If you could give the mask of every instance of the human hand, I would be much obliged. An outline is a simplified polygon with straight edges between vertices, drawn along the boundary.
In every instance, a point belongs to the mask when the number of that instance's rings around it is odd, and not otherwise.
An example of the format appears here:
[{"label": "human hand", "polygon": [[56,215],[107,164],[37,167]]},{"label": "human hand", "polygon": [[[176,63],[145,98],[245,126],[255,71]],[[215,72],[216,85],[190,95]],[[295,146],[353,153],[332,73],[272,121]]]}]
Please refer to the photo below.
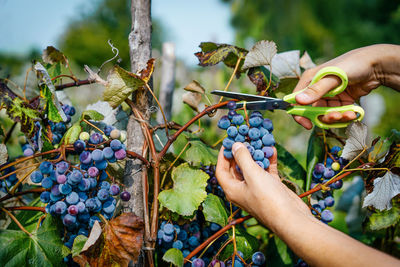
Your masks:
[{"label": "human hand", "polygon": [[[339,78],[331,75],[323,78],[319,81],[311,86],[306,90],[296,96],[296,102],[302,105],[325,106],[333,107],[353,104],[357,100],[362,96],[367,95],[371,91],[381,85],[382,76],[379,70],[379,64],[377,64],[381,48],[378,46],[371,46],[353,50],[314,68],[306,70],[303,74],[293,92],[306,88],[314,76],[321,68],[329,66],[335,66],[344,70],[348,77],[348,87],[341,93],[334,97],[326,98],[322,98],[327,92],[337,87],[342,82]],[[338,112],[332,112],[319,118],[326,123],[344,122],[356,119],[357,117],[356,113],[352,111],[347,111],[342,113]],[[312,125],[311,121],[304,117],[294,115],[294,119],[300,124],[307,129],[311,129]]]},{"label": "human hand", "polygon": [[[274,154],[270,159],[270,166],[267,172],[256,164],[246,147],[241,143],[235,143],[232,148],[234,159],[229,160],[224,157],[223,152],[224,147],[220,151],[218,158],[218,163],[216,169],[216,176],[220,185],[223,189],[228,200],[234,203],[255,217],[261,222],[269,227],[274,231],[278,225],[284,223],[285,219],[287,213],[297,213],[308,216],[312,216],[305,203],[293,192],[289,189],[280,181],[277,168],[277,154],[274,147]],[[238,165],[242,173],[241,175],[236,169],[236,165]]]}]

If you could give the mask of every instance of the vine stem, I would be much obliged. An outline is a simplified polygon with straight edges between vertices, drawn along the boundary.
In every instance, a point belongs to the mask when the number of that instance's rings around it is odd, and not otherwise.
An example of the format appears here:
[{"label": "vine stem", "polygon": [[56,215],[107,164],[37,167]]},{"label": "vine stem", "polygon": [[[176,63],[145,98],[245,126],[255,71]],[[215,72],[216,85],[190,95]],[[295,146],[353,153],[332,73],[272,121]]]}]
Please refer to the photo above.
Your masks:
[{"label": "vine stem", "polygon": [[57,79],[62,77],[66,77],[71,79],[76,82],[80,81],[75,77],[71,75],[63,74],[59,74],[61,75],[56,76],[51,79],[53,81]]},{"label": "vine stem", "polygon": [[[224,89],[224,91],[227,91],[237,71],[239,66],[242,59],[242,57],[238,57],[238,59],[236,63],[235,67],[231,76],[227,84]],[[221,96],[218,102],[218,103],[222,103],[221,102],[223,98],[223,96]]]},{"label": "vine stem", "polygon": [[163,187],[166,176],[169,171],[180,157],[185,151],[189,145],[191,143],[187,142],[183,149],[181,151],[177,156],[173,162],[172,162],[168,168],[164,173],[160,186],[161,189]]},{"label": "vine stem", "polygon": [[34,169],[33,169],[27,172],[22,178],[23,179],[19,179],[17,183],[16,183],[11,191],[12,194],[14,194],[17,189],[22,182],[30,175],[34,172],[36,168]]},{"label": "vine stem", "polygon": [[28,190],[20,192],[19,192],[12,194],[10,194],[10,193],[1,198],[0,197],[0,202],[2,202],[6,200],[11,199],[11,198],[23,195],[33,193],[40,193],[44,191],[46,191],[46,189],[42,188],[35,188],[33,189]]},{"label": "vine stem", "polygon": [[33,235],[27,231],[18,220],[13,214],[6,209],[5,208],[1,208],[1,210],[7,214],[17,225],[21,230],[29,236]]},{"label": "vine stem", "polygon": [[55,86],[56,90],[57,91],[62,90],[66,88],[72,87],[76,87],[84,85],[86,85],[96,82],[88,79],[85,80],[78,80],[74,82],[68,83],[63,84]]},{"label": "vine stem", "polygon": [[189,255],[185,257],[184,261],[188,262],[189,260],[204,248],[210,243],[214,240],[218,238],[223,235],[226,231],[230,229],[234,226],[243,222],[253,217],[251,215],[247,215],[247,216],[240,218],[234,220],[230,222],[229,223],[214,234],[205,241],[192,251]]},{"label": "vine stem", "polygon": [[34,167],[36,168],[39,164],[40,166],[40,163],[37,163],[33,164],[26,166],[20,168],[3,176],[0,177],[0,180],[2,180],[20,171],[28,168],[32,168]]},{"label": "vine stem", "polygon": [[82,119],[82,121],[94,128],[100,132],[104,135],[104,132],[96,126],[87,120],[86,119]]},{"label": "vine stem", "polygon": [[227,101],[220,103],[210,106],[209,106],[204,109],[194,117],[191,119],[184,125],[171,136],[169,137],[167,142],[161,151],[158,153],[157,158],[161,159],[166,153],[168,149],[171,145],[183,131],[184,131],[191,125],[199,119],[204,116],[210,113],[214,110],[224,106],[229,102]]},{"label": "vine stem", "polygon": [[[160,109],[160,111],[163,117],[164,123],[166,126],[168,123],[168,122],[165,115],[164,111],[160,103],[154,93],[151,89],[147,83],[146,81],[145,86],[146,88],[151,94],[155,100],[157,104]],[[167,138],[169,136],[168,127],[163,128],[165,129],[166,134]]]},{"label": "vine stem", "polygon": [[27,160],[33,159],[37,157],[49,154],[55,153],[60,151],[60,149],[58,148],[56,149],[51,150],[44,152],[38,153],[31,156],[21,158],[14,161],[8,164],[1,167],[0,166],[0,171],[1,171],[8,168],[20,163],[21,163]]},{"label": "vine stem", "polygon": [[45,207],[39,207],[23,206],[18,206],[14,207],[5,207],[6,210],[23,210],[36,211],[40,211],[44,213],[46,212],[45,209]]}]

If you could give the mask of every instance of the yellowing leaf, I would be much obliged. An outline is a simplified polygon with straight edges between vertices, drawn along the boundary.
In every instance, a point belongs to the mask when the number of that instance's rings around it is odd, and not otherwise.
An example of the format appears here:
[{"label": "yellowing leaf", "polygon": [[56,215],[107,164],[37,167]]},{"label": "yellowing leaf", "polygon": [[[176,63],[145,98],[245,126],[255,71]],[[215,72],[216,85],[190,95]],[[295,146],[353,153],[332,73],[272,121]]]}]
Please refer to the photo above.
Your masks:
[{"label": "yellowing leaf", "polygon": [[187,85],[184,89],[184,90],[196,93],[204,94],[205,93],[205,89],[200,85],[200,83],[194,80],[192,82]]},{"label": "yellowing leaf", "polygon": [[235,67],[237,61],[239,57],[243,57],[247,54],[247,50],[231,45],[225,44],[218,44],[210,42],[204,42],[200,44],[201,51],[194,54],[199,60],[199,66],[210,66],[218,64],[220,62],[222,62],[229,67]]},{"label": "yellowing leaf", "polygon": [[350,124],[346,130],[346,134],[348,138],[343,149],[341,157],[345,158],[343,159],[351,160],[361,153],[366,147],[367,130],[367,126],[364,124],[360,122],[354,122]]},{"label": "yellowing leaf", "polygon": [[272,61],[272,58],[276,55],[277,51],[277,49],[276,45],[273,41],[269,41],[264,40],[257,42],[247,54],[245,58],[244,65],[243,63],[242,69],[247,69],[253,67],[257,67],[266,65],[270,65]]},{"label": "yellowing leaf", "polygon": [[176,167],[172,172],[172,179],[174,184],[172,189],[165,190],[160,193],[158,198],[160,202],[161,206],[165,207],[172,211],[184,216],[191,216],[198,207],[205,199],[207,196],[205,189],[209,176],[203,171],[190,167],[188,163],[184,163]]},{"label": "yellowing leaf", "polygon": [[197,112],[199,112],[198,107],[202,99],[202,95],[198,93],[191,92],[187,92],[182,95],[182,99],[184,103],[188,104],[191,108]]},{"label": "yellowing leaf", "polygon": [[374,187],[372,192],[366,196],[364,200],[363,207],[372,206],[381,211],[387,209],[392,208],[391,199],[400,193],[400,176],[397,175],[389,171],[387,171],[383,177],[376,178],[374,181]]},{"label": "yellowing leaf", "polygon": [[147,83],[150,79],[154,69],[154,63],[155,59],[154,58],[150,58],[147,63],[146,68],[140,71],[139,74],[140,74],[140,78],[144,80]]},{"label": "yellowing leaf", "polygon": [[108,102],[113,108],[117,107],[136,90],[140,88],[146,84],[141,78],[141,77],[137,75],[127,71],[120,67],[116,65],[110,72],[107,78],[107,83],[105,86],[106,88],[103,94],[103,99]]}]

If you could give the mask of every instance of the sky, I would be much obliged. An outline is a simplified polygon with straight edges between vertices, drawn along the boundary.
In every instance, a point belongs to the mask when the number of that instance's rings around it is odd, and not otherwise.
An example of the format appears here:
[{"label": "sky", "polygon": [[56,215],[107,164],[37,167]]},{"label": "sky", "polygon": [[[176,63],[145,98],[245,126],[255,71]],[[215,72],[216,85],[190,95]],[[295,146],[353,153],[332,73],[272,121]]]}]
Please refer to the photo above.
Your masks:
[{"label": "sky", "polygon": [[[80,15],[82,11],[90,9],[95,1],[91,0],[0,0],[0,52],[27,53],[33,48],[42,49],[49,45],[56,45],[57,39],[68,25],[68,22]],[[152,15],[160,20],[168,31],[166,41],[173,41],[176,45],[176,55],[190,65],[197,63],[193,53],[198,51],[198,45],[203,41],[211,41],[225,43],[232,43],[234,39],[234,33],[229,23],[230,17],[230,7],[219,0],[152,0]]]}]

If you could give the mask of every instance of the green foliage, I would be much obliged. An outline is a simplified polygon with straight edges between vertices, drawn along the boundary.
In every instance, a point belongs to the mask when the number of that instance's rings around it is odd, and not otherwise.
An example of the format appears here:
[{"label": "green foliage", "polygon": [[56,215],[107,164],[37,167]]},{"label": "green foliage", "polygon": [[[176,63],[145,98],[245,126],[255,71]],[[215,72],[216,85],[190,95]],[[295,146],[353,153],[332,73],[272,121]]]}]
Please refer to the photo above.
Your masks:
[{"label": "green foliage", "polygon": [[378,230],[386,228],[394,225],[399,221],[400,217],[400,208],[396,206],[395,206],[391,208],[392,209],[382,211],[378,211],[374,213],[369,217],[369,221],[368,225],[371,230]]},{"label": "green foliage", "polygon": [[225,205],[224,201],[220,198],[210,193],[207,197],[202,204],[203,209],[203,213],[205,217],[206,221],[213,222],[218,224],[223,227],[224,226],[228,223],[228,213],[225,207]]},{"label": "green foliage", "polygon": [[92,120],[96,121],[100,121],[104,119],[104,116],[100,113],[94,110],[86,110],[82,112],[81,119]]},{"label": "green foliage", "polygon": [[69,249],[63,245],[59,235],[56,219],[51,216],[47,216],[42,225],[37,231],[34,231],[29,235],[19,230],[0,230],[0,262],[6,266],[25,266],[28,264],[34,266],[63,266],[64,264],[62,258],[69,254]]},{"label": "green foliage", "polygon": [[172,179],[174,182],[173,188],[161,192],[158,196],[161,206],[168,208],[168,209],[181,215],[188,216],[192,215],[193,213],[205,199],[207,195],[205,189],[209,176],[202,171],[189,166],[187,163],[184,163],[173,169],[172,174]]},{"label": "green foliage", "polygon": [[78,235],[74,240],[72,249],[71,254],[72,252],[72,257],[79,256],[84,246],[88,239],[89,238],[83,235]]},{"label": "green foliage", "polygon": [[183,265],[183,255],[181,250],[174,248],[170,248],[172,249],[167,250],[162,258],[165,261],[171,263],[175,266],[182,267]]},{"label": "green foliage", "polygon": [[67,144],[73,144],[79,137],[80,132],[81,134],[82,129],[79,123],[80,122],[77,122],[68,129],[64,136],[64,143]]},{"label": "green foliage", "polygon": [[278,155],[278,170],[281,176],[282,177],[286,178],[293,182],[295,182],[298,186],[304,190],[306,173],[304,169],[299,163],[296,158],[292,155],[282,146],[278,144],[277,143],[275,147],[276,147]]},{"label": "green foliage", "polygon": [[205,166],[208,165],[216,165],[217,163],[218,151],[214,149],[213,149],[199,140],[189,140],[190,146],[185,152],[182,157],[186,161],[190,162],[196,166],[200,166],[201,164]]},{"label": "green foliage", "polygon": [[[258,245],[258,240],[253,236],[248,233],[242,228],[239,226],[235,228],[235,235],[237,250],[242,252],[245,260],[251,257],[251,255],[258,249],[259,243]],[[233,252],[233,245],[231,242],[221,253],[221,259],[227,259],[232,256]],[[232,229],[230,232],[229,230],[229,237],[232,238],[233,233]]]},{"label": "green foliage", "polygon": [[[38,219],[44,214],[40,211],[21,211],[15,216],[16,218],[27,231],[31,232],[35,230],[37,226]],[[36,207],[43,207],[47,204],[42,203],[39,198],[35,199],[29,203],[29,206]],[[7,228],[9,230],[18,230],[20,229],[17,224],[13,221],[12,221]]]},{"label": "green foliage", "polygon": [[322,140],[317,135],[317,131],[315,127],[310,137],[308,142],[307,157],[307,162],[306,166],[307,172],[306,189],[307,191],[310,187],[312,178],[312,173],[316,164],[323,158],[324,152],[324,145]]}]

